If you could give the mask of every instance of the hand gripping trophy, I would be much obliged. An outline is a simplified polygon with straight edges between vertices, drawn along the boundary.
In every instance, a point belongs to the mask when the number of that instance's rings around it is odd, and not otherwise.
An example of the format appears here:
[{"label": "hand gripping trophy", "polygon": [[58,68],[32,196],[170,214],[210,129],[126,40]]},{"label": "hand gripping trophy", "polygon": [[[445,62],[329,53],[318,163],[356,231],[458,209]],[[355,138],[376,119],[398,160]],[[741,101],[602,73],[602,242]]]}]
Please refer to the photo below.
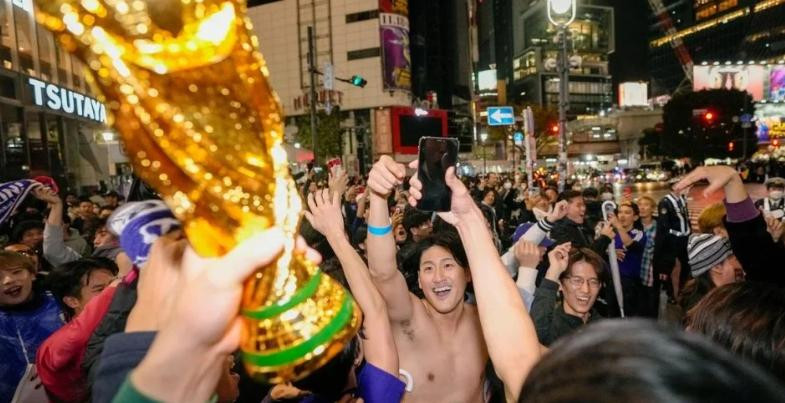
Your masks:
[{"label": "hand gripping trophy", "polygon": [[281,145],[283,131],[280,105],[267,80],[268,72],[245,13],[244,0],[37,0],[37,21],[53,32],[60,44],[87,65],[89,83],[109,109],[108,121],[120,134],[138,175],[157,190],[184,225],[188,240],[199,254],[218,257],[258,231],[275,226],[283,229],[287,239],[284,253],[274,264],[259,269],[245,284],[241,314],[246,328],[241,346],[248,373],[273,383],[301,378],[331,359],[353,336],[359,326],[361,314],[348,292],[293,249],[303,205],[288,171],[286,155]]}]

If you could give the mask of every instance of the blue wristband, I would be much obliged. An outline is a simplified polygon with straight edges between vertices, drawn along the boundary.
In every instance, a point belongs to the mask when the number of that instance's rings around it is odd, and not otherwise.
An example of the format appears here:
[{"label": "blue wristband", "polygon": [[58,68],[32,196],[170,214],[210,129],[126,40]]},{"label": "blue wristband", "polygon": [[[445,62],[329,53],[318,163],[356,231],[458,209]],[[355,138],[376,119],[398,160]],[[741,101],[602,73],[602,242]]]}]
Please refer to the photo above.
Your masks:
[{"label": "blue wristband", "polygon": [[383,227],[379,227],[368,225],[367,229],[369,234],[377,236],[382,236],[386,235],[391,232],[393,228],[392,225],[385,226]]}]

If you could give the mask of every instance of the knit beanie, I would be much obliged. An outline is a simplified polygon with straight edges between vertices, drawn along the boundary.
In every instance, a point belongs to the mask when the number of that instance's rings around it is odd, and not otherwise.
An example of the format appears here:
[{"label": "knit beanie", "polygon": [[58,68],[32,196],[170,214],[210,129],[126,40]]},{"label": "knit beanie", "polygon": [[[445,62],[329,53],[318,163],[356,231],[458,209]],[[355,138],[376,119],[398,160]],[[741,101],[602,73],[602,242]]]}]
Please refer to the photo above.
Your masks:
[{"label": "knit beanie", "polygon": [[107,221],[107,228],[120,238],[120,245],[133,263],[138,267],[146,263],[151,247],[155,240],[173,230],[181,227],[180,223],[162,200],[146,200],[144,201],[126,203],[113,212]]},{"label": "knit beanie", "polygon": [[687,248],[689,262],[691,269],[691,273],[694,278],[699,276],[707,272],[713,267],[722,263],[725,259],[733,254],[729,239],[711,234],[697,234],[690,237]]}]

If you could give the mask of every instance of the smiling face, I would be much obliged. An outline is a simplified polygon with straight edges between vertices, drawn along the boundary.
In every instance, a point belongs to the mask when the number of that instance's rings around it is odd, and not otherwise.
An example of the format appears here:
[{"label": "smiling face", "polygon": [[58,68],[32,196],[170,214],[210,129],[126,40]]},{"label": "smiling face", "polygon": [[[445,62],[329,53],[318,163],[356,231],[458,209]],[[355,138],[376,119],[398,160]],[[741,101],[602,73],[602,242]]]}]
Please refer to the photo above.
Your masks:
[{"label": "smiling face", "polygon": [[639,218],[635,213],[634,209],[629,205],[623,205],[619,207],[618,214],[618,219],[621,225],[626,229],[631,229],[636,220]]},{"label": "smiling face", "polygon": [[601,287],[601,282],[594,267],[583,259],[574,263],[568,269],[569,273],[561,282],[564,297],[563,308],[566,313],[586,319],[586,315],[590,312],[595,302]]},{"label": "smiling face", "polygon": [[584,201],[582,196],[578,196],[569,200],[567,208],[567,212],[566,217],[572,221],[578,224],[583,224],[585,218],[586,208]]},{"label": "smiling face", "polygon": [[84,275],[81,281],[81,286],[79,298],[74,298],[75,305],[71,305],[67,300],[66,303],[74,309],[76,315],[78,315],[90,301],[92,299],[103,291],[114,279],[114,275],[111,271],[103,269],[96,269]]},{"label": "smiling face", "polygon": [[432,246],[421,253],[418,283],[424,294],[427,301],[438,313],[445,314],[452,312],[463,302],[466,285],[470,280],[470,276],[467,270],[459,264],[449,250],[440,246]]},{"label": "smiling face", "polygon": [[32,287],[34,275],[31,270],[21,265],[12,265],[5,267],[0,267],[0,307],[9,307],[21,304],[29,300],[32,294]]}]

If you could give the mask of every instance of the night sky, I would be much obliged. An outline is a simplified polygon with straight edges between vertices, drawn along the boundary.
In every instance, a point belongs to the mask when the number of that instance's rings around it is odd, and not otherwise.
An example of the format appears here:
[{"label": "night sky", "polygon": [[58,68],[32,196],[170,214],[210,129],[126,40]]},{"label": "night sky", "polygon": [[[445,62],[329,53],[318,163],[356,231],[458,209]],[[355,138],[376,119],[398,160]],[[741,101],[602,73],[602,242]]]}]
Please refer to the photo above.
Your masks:
[{"label": "night sky", "polygon": [[615,26],[616,30],[615,41],[616,51],[610,58],[610,71],[613,77],[614,91],[617,91],[617,84],[626,81],[648,81],[649,77],[647,69],[648,49],[647,38],[650,22],[649,17],[651,12],[647,0],[611,0],[610,2],[615,8]]}]

